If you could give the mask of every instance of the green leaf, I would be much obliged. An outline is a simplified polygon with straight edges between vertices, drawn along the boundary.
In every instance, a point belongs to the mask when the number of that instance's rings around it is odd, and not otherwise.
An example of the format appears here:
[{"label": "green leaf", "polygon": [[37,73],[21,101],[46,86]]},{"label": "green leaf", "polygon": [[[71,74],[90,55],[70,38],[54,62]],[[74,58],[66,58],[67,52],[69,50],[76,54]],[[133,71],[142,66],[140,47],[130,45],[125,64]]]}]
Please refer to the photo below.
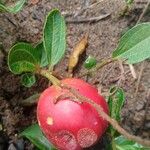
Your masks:
[{"label": "green leaf", "polygon": [[4,4],[0,3],[0,11],[4,11],[12,13],[16,13],[21,10],[23,6],[26,1],[27,0],[19,0],[13,5],[15,6],[5,6]]},{"label": "green leaf", "polygon": [[94,57],[90,56],[88,56],[88,57],[84,63],[84,67],[87,69],[90,69],[96,66],[96,59]]},{"label": "green leaf", "polygon": [[24,85],[26,87],[31,87],[34,83],[35,85],[36,80],[35,75],[34,75],[30,73],[26,73],[21,76],[21,81],[22,85]]},{"label": "green leaf", "polygon": [[41,150],[55,150],[55,149],[49,142],[43,134],[40,128],[36,123],[35,125],[33,125],[24,130],[20,135],[21,136],[25,137],[31,141],[35,146]]},{"label": "green leaf", "polygon": [[114,57],[123,58],[121,59],[126,59],[129,64],[132,64],[140,62],[150,57],[150,45],[149,47],[150,39],[150,23],[141,23],[143,24],[139,24],[130,29],[127,33],[124,34],[120,40],[119,44],[117,48],[113,53],[112,56]]},{"label": "green leaf", "polygon": [[120,136],[114,139],[114,144],[116,145],[114,145],[116,148],[116,150],[150,150],[150,148],[143,147],[143,146],[133,141],[131,141],[127,139],[122,136]]},{"label": "green leaf", "polygon": [[49,65],[52,66],[58,63],[63,56],[65,52],[66,42],[66,38],[65,40],[66,34],[66,28],[64,18],[63,18],[58,10],[52,10],[47,16],[44,27],[43,40],[43,42],[47,57]]},{"label": "green leaf", "polygon": [[129,5],[133,4],[134,0],[125,0],[128,5]]},{"label": "green leaf", "polygon": [[[115,120],[120,121],[120,118],[121,110],[123,106],[125,99],[124,93],[122,89],[118,87],[112,87],[110,90],[110,95],[108,99],[108,103],[110,112],[110,116],[115,119]],[[110,125],[109,132],[111,133],[112,137],[115,136],[116,130],[111,126]]]},{"label": "green leaf", "polygon": [[36,70],[40,64],[41,58],[41,54],[33,48],[30,44],[24,43],[19,43],[15,45],[11,48],[11,49],[8,56],[8,64],[10,71],[11,71],[15,74],[20,74],[24,72],[32,72],[36,71]]},{"label": "green leaf", "polygon": [[44,49],[43,42],[39,43],[35,48],[37,52],[38,51],[41,55],[41,59],[40,64],[41,67],[44,67],[48,65],[48,62],[45,50]]},{"label": "green leaf", "polygon": [[109,95],[108,101],[110,112],[111,117],[112,117],[118,121],[120,121],[120,113],[125,100],[125,96],[123,91],[124,90],[118,87],[112,87],[109,92],[110,93],[110,97]]}]

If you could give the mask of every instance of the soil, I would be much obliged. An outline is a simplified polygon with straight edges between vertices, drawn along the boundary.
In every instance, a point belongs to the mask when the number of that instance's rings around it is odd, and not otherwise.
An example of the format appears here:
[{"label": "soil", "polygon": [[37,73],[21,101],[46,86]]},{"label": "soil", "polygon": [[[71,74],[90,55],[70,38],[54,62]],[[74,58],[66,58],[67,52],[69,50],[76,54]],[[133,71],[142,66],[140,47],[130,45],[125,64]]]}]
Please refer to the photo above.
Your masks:
[{"label": "soil", "polygon": [[[91,23],[67,23],[67,46],[65,58],[55,67],[55,69],[59,75],[65,77],[67,68],[68,58],[75,45],[85,33],[89,32],[88,46],[85,54],[81,57],[78,65],[74,72],[74,76],[77,77],[81,73],[85,71],[83,63],[88,55],[94,56],[98,61],[111,56],[112,51],[116,48],[120,36],[129,28],[135,25],[146,4],[147,0],[136,0],[128,14],[123,16],[119,16],[125,8],[125,3],[121,0],[106,0],[101,2],[97,5],[85,10],[83,13],[77,14],[80,10],[96,2],[96,0],[73,0],[75,1],[67,0],[64,1],[60,0],[32,0],[25,4],[23,10],[16,14],[4,13],[0,13],[0,93],[0,150],[24,150],[22,149],[29,150],[36,149],[28,140],[17,137],[19,133],[32,124],[37,122],[36,117],[36,106],[28,107],[24,107],[21,105],[21,101],[36,93],[41,92],[46,88],[48,84],[46,80],[38,76],[38,82],[31,88],[25,88],[20,83],[20,76],[14,75],[9,71],[7,64],[7,55],[9,50],[12,45],[19,41],[23,41],[35,44],[38,43],[42,36],[42,28],[44,23],[44,19],[47,13],[54,8],[60,9],[65,16],[66,20],[73,19],[71,20],[77,19],[75,16],[76,13],[78,18],[87,18],[94,17],[110,13],[110,16],[102,20]],[[82,77],[87,81],[97,87],[101,93],[106,93],[110,87],[117,84],[125,90],[126,94],[126,101],[122,110],[122,118],[121,125],[131,133],[138,135],[144,138],[150,139],[150,108],[148,104],[150,100],[146,96],[150,87],[150,61],[146,61],[145,67],[142,76],[137,95],[135,98],[135,93],[137,82],[132,76],[128,65],[124,65],[124,69],[127,73],[121,76],[123,78],[118,78],[121,74],[121,68],[118,62],[111,64],[95,73],[92,77]],[[98,150],[105,149],[105,137],[95,146],[89,150]],[[149,9],[141,21],[144,22],[150,20]],[[141,64],[136,64],[135,69],[138,76],[139,74]]]}]

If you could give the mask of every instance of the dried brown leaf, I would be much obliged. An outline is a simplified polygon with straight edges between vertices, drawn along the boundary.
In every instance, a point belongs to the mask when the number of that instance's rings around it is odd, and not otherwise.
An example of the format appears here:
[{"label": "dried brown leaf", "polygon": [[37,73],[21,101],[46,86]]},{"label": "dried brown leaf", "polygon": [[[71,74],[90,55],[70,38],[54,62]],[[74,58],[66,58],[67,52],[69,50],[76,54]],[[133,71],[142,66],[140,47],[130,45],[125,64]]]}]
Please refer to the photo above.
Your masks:
[{"label": "dried brown leaf", "polygon": [[88,42],[88,34],[85,34],[83,37],[75,47],[72,53],[69,58],[68,69],[69,76],[72,76],[73,70],[76,66],[78,62],[80,56],[85,50],[87,46]]}]

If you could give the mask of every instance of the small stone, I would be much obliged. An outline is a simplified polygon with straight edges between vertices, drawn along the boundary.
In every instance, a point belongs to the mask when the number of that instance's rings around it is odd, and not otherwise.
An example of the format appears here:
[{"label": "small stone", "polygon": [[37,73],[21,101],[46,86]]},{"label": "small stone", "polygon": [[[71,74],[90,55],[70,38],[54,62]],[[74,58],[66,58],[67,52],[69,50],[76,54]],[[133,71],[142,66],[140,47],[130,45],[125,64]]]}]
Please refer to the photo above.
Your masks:
[{"label": "small stone", "polygon": [[38,34],[39,33],[39,29],[37,28],[33,29],[32,28],[32,32],[35,34]]},{"label": "small stone", "polygon": [[139,101],[136,106],[136,110],[138,111],[142,110],[144,106],[144,102],[140,101]]},{"label": "small stone", "polygon": [[15,144],[10,144],[10,147],[9,145],[8,150],[17,150],[15,146],[13,145]]},{"label": "small stone", "polygon": [[146,122],[145,127],[145,128],[150,129],[150,122]]},{"label": "small stone", "polygon": [[18,139],[20,140],[17,140],[15,144],[16,144],[16,146],[17,150],[24,150],[24,140],[22,139]]}]

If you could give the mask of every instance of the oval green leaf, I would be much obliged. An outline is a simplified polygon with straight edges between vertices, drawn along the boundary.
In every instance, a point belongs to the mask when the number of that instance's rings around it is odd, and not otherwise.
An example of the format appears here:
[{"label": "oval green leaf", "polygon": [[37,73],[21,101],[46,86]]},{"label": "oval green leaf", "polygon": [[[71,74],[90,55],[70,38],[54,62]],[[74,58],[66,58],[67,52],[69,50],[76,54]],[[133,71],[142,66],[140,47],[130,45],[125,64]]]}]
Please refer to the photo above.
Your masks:
[{"label": "oval green leaf", "polygon": [[0,2],[0,11],[4,11],[12,13],[16,13],[21,10],[23,6],[26,1],[27,0],[19,0],[13,5],[15,6],[6,6]]},{"label": "oval green leaf", "polygon": [[8,64],[10,71],[11,71],[15,74],[21,74],[23,72],[32,72],[36,71],[37,67],[38,66],[39,66],[41,59],[40,60],[41,55],[40,57],[41,54],[36,51],[30,44],[24,43],[19,43],[15,45],[11,48],[11,49],[8,56]]},{"label": "oval green leaf", "polygon": [[36,123],[35,125],[33,125],[24,130],[20,135],[21,136],[25,137],[31,141],[39,150],[56,150],[46,138],[43,134],[40,128]]},{"label": "oval green leaf", "polygon": [[125,33],[120,40],[119,44],[117,48],[113,53],[112,55],[115,59],[115,57],[121,58],[127,60],[128,63],[131,64],[137,63],[142,61],[150,57],[150,45],[149,47],[150,39],[150,23],[143,23],[135,26]]},{"label": "oval green leaf", "polygon": [[84,65],[84,66],[86,69],[90,69],[96,66],[96,59],[94,57],[90,56],[87,56],[89,57],[85,60]]},{"label": "oval green leaf", "polygon": [[65,52],[66,44],[66,38],[65,40],[66,34],[66,28],[64,18],[63,18],[58,10],[53,10],[47,15],[44,27],[43,37],[43,41],[44,47],[48,61],[49,65],[52,66],[53,66],[58,63],[63,56]]},{"label": "oval green leaf", "polygon": [[30,73],[26,73],[21,76],[21,81],[22,85],[26,87],[31,87],[34,83],[35,85],[36,80],[35,75],[34,75]]}]

